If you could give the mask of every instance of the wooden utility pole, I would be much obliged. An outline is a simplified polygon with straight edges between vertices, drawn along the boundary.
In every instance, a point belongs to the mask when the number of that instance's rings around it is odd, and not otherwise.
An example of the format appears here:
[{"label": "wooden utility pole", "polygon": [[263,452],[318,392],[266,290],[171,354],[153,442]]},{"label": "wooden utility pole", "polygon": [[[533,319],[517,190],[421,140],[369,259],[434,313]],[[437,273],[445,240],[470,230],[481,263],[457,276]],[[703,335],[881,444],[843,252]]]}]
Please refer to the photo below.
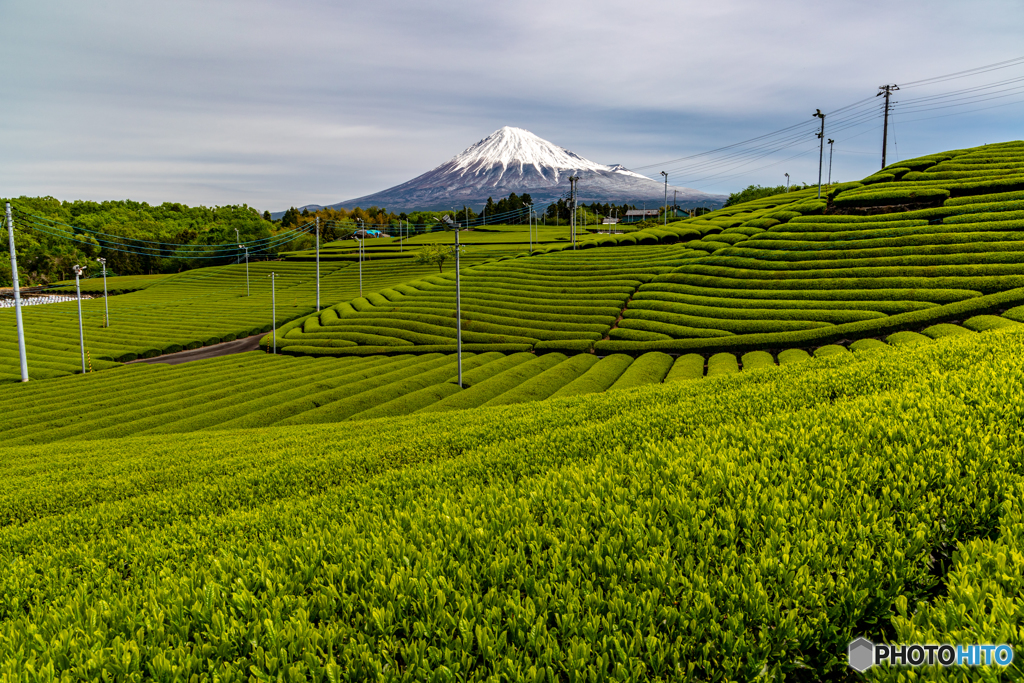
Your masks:
[{"label": "wooden utility pole", "polygon": [[881,166],[883,169],[886,165],[886,158],[888,118],[891,107],[896,102],[890,102],[891,93],[899,90],[898,85],[884,85],[879,87],[879,91],[876,96],[884,95],[884,113],[883,130],[882,153],[882,161]]}]

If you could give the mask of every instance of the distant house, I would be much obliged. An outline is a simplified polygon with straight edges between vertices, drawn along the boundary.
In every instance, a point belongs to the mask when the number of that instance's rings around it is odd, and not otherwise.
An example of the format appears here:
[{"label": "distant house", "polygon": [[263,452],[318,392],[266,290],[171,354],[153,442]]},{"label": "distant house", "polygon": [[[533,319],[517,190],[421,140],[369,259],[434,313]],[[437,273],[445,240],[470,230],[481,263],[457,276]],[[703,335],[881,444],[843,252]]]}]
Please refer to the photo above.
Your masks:
[{"label": "distant house", "polygon": [[628,210],[622,220],[623,223],[635,223],[647,220],[657,219],[660,214],[660,209],[651,209],[649,210]]},{"label": "distant house", "polygon": [[361,229],[356,231],[352,234],[352,238],[357,239],[370,239],[384,237],[390,237],[390,235],[379,230],[371,229]]},{"label": "distant house", "polygon": [[603,225],[616,225],[620,222],[618,218],[609,217],[605,217],[602,222]]}]

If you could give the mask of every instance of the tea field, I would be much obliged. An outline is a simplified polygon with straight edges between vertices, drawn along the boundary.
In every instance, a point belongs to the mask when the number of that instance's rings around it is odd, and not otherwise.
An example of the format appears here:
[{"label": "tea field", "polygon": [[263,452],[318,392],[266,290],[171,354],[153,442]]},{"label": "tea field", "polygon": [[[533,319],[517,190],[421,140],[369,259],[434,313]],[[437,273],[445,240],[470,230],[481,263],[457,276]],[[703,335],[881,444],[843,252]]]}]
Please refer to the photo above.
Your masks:
[{"label": "tea field", "polygon": [[[82,292],[99,297],[83,300],[83,327],[91,369],[107,369],[123,362],[202,347],[266,332],[293,319],[316,313],[316,264],[300,260],[249,263],[248,286],[245,263],[182,272],[175,275],[108,277],[108,292],[130,292],[107,297],[110,327],[104,327],[103,280],[95,274],[82,282]],[[72,302],[23,309],[30,377],[38,380],[81,372],[77,305]],[[398,260],[377,257],[369,249],[361,269],[357,259],[321,262],[321,301],[324,307],[359,296],[360,279],[365,293],[438,272],[437,266],[415,264],[410,251]],[[0,308],[0,382],[20,380],[14,310]],[[491,259],[491,247],[483,245],[468,249],[464,258],[469,265]],[[270,272],[276,273],[276,320],[272,315]],[[60,283],[51,290],[60,293],[75,293],[74,282]]]},{"label": "tea field", "polygon": [[821,358],[758,372],[520,404],[369,420],[350,427],[327,423],[3,446],[2,480],[0,672],[16,681],[62,676],[74,680],[608,680],[752,680],[763,677],[846,681],[845,645],[852,637],[934,642],[1022,642],[1024,335],[1003,330],[856,357]]},{"label": "tea field", "polygon": [[[1024,652],[1024,177],[1024,143],[1013,142],[901,161],[862,181],[778,195],[665,225],[583,238],[573,249],[563,228],[500,226],[459,234],[466,247],[461,273],[462,387],[458,384],[453,267],[417,263],[420,246],[452,240],[451,232],[366,241],[362,263],[354,242],[326,243],[321,254],[321,311],[315,311],[315,271],[311,251],[250,264],[247,295],[245,263],[164,275],[108,279],[111,296],[83,301],[88,371],[80,374],[77,306],[64,302],[24,308],[31,382],[20,383],[12,310],[0,312],[0,680],[25,681],[880,681],[1024,679],[1020,658],[1007,669],[848,669],[847,642],[1009,643]],[[174,365],[130,362],[261,334],[261,350]],[[271,316],[269,272],[276,273],[277,318]],[[89,278],[82,291],[102,294],[102,280]]]},{"label": "tea field", "polygon": [[[814,348],[840,341],[884,337],[899,332],[942,333],[934,326],[1012,309],[1024,302],[1024,143],[1012,142],[902,161],[862,181],[832,186],[819,201],[816,188],[766,198],[686,220],[621,235],[593,236],[571,251],[565,243],[485,264],[464,273],[464,340],[496,350],[522,349],[526,343],[536,350],[681,353]],[[451,274],[403,284],[335,307],[281,332],[278,343],[291,353],[332,354],[379,352],[386,346],[422,346],[428,352],[440,350],[454,337],[454,278]]]}]

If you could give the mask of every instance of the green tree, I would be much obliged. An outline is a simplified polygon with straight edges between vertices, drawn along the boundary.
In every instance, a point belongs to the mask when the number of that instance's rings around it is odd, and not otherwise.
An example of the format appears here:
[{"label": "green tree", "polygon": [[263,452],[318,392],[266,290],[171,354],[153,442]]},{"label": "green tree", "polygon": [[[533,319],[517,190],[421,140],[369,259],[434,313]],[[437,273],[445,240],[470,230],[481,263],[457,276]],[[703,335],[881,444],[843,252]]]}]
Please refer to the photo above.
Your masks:
[{"label": "green tree", "polygon": [[440,273],[443,273],[443,265],[449,258],[454,258],[456,249],[454,245],[440,244],[435,244],[426,245],[418,250],[415,263],[423,265],[438,265]]}]

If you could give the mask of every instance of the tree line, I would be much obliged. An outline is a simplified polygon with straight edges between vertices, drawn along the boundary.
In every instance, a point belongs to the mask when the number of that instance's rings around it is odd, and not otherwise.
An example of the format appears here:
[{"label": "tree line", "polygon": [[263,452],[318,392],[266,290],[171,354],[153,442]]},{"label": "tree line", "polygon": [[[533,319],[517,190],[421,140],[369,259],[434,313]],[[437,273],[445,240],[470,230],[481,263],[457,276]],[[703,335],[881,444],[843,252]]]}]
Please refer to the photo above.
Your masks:
[{"label": "tree line", "polygon": [[[20,283],[24,286],[42,285],[74,277],[72,266],[91,264],[90,273],[98,271],[95,258],[106,258],[108,271],[121,275],[171,273],[202,266],[234,262],[234,256],[213,259],[200,257],[218,253],[212,245],[256,241],[281,232],[282,228],[246,205],[215,207],[191,207],[178,203],[166,203],[156,206],[130,200],[98,202],[82,201],[61,201],[51,197],[21,197],[11,202],[20,210],[15,215],[15,237]],[[0,229],[0,286],[12,286],[7,228]],[[46,223],[34,218],[19,225],[18,214],[45,218],[65,224],[42,231],[28,222]],[[187,255],[178,251],[189,244]],[[280,245],[279,250],[287,249],[290,245]]]}]

